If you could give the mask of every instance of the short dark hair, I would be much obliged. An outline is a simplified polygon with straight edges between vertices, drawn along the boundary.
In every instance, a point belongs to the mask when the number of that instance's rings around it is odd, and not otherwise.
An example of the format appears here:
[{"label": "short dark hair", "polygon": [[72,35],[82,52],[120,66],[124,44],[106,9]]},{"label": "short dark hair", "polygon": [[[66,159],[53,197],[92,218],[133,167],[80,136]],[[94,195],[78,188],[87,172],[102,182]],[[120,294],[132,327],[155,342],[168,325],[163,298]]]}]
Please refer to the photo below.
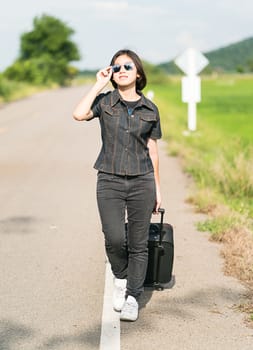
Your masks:
[{"label": "short dark hair", "polygon": [[[137,74],[141,77],[138,77],[136,80],[136,90],[139,91],[143,90],[147,83],[147,80],[146,75],[144,71],[143,65],[141,60],[137,54],[131,50],[127,49],[122,49],[115,53],[112,59],[110,64],[111,66],[115,64],[116,59],[120,56],[125,55],[129,56],[131,58],[135,65],[137,70]],[[113,77],[112,75],[111,80],[112,84],[114,88],[117,88],[117,84],[115,82],[112,78]]]}]

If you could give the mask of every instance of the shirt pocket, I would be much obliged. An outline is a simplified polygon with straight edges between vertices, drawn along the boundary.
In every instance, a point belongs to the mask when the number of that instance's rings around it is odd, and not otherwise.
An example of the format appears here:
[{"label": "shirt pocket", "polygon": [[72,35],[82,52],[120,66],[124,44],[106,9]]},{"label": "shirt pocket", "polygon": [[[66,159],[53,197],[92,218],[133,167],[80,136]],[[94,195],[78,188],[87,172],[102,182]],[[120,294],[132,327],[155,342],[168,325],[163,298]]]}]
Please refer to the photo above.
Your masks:
[{"label": "shirt pocket", "polygon": [[113,109],[109,106],[106,106],[104,109],[101,122],[103,127],[103,135],[105,138],[105,140],[111,143],[116,138],[120,120],[120,115],[119,111]]},{"label": "shirt pocket", "polygon": [[155,113],[145,113],[140,115],[140,130],[142,135],[146,135],[151,133],[152,129],[155,124],[157,120],[157,117]]},{"label": "shirt pocket", "polygon": [[109,117],[113,118],[120,117],[121,113],[120,113],[121,111],[119,109],[108,106],[104,106],[103,111],[104,118],[105,117]]}]

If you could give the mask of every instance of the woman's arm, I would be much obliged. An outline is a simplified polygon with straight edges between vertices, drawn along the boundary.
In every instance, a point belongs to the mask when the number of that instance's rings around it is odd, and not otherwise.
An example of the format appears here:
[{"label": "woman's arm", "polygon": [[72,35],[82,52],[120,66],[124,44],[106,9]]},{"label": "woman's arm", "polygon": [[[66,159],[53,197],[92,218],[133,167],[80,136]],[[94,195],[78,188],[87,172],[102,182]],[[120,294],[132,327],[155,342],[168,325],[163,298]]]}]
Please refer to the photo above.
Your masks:
[{"label": "woman's arm", "polygon": [[73,118],[79,121],[86,120],[92,118],[93,114],[91,110],[92,103],[93,103],[96,97],[104,88],[110,80],[112,73],[112,68],[110,67],[106,67],[108,68],[103,69],[98,72],[96,76],[97,80],[96,82],[90,90],[81,100],[78,104],[73,112]]},{"label": "woman's arm", "polygon": [[158,213],[158,209],[160,208],[161,204],[161,194],[160,185],[159,166],[159,159],[157,142],[156,140],[149,138],[147,145],[147,146],[149,149],[149,154],[152,161],[153,166],[154,170],[155,183],[156,187],[156,201],[154,211],[156,213]]}]

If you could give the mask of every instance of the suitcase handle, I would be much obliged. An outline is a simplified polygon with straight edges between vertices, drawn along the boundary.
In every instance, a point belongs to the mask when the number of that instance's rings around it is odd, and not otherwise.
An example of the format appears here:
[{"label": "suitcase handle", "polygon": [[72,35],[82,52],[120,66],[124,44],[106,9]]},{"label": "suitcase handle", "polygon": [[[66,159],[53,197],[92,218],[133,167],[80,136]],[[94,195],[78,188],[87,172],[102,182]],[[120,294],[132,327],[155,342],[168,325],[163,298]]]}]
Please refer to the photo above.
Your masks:
[{"label": "suitcase handle", "polygon": [[159,239],[159,244],[161,247],[162,241],[162,234],[163,224],[163,220],[165,212],[165,209],[163,208],[159,208],[158,211],[161,215],[160,225],[158,226],[160,226]]},{"label": "suitcase handle", "polygon": [[164,253],[164,249],[162,245],[162,238],[163,222],[165,211],[165,209],[163,208],[159,208],[158,211],[161,215],[161,218],[159,228],[160,226],[159,235],[159,239],[158,254],[158,258],[156,276],[155,287],[160,290],[164,289],[163,288],[159,283],[159,274],[161,261],[161,257]]}]

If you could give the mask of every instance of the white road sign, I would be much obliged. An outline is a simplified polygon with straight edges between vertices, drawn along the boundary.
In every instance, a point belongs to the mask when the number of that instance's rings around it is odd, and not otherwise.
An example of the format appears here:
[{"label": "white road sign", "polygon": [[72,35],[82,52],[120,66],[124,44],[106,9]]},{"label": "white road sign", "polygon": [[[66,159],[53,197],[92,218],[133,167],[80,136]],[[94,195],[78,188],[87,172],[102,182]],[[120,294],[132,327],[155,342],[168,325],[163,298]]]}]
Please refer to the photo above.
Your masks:
[{"label": "white road sign", "polygon": [[182,78],[182,101],[188,103],[188,129],[192,131],[196,131],[196,103],[200,102],[201,98],[201,83],[200,79],[197,75],[203,68],[207,66],[209,62],[207,58],[200,52],[192,48],[188,48],[185,52],[175,59],[175,63],[187,76]]},{"label": "white road sign", "polygon": [[188,76],[182,78],[182,101],[186,103],[188,103],[192,101],[197,103],[201,101],[201,86],[200,77],[196,76]]},{"label": "white road sign", "polygon": [[185,52],[175,59],[175,64],[187,75],[195,75],[197,74],[207,66],[209,62],[207,58],[200,52],[195,49],[191,48],[190,48],[185,51]]}]

